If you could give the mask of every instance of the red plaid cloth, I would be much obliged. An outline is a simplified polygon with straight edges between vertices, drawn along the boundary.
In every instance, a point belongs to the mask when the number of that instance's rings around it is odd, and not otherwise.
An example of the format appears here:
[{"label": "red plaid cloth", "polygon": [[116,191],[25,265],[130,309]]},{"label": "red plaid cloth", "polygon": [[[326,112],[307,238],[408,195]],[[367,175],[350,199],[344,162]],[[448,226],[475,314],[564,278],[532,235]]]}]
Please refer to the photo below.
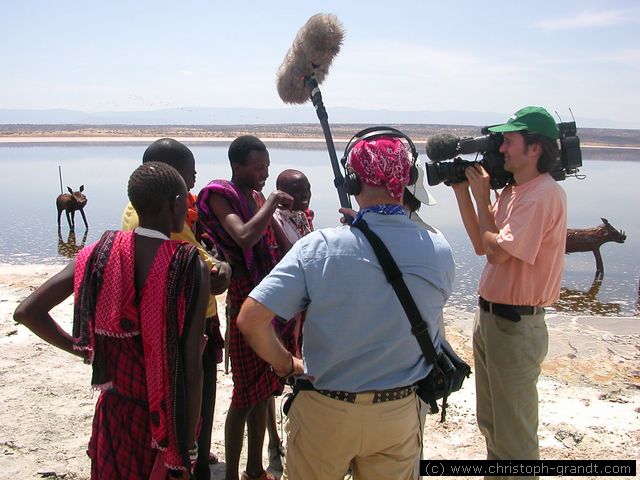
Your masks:
[{"label": "red plaid cloth", "polygon": [[247,276],[240,278],[232,278],[227,294],[227,312],[228,327],[230,332],[229,349],[232,370],[233,388],[231,404],[235,407],[244,408],[253,406],[272,395],[282,393],[283,387],[282,380],[270,370],[270,365],[260,358],[248,344],[238,329],[236,321],[241,305],[253,288],[253,284]]},{"label": "red plaid cloth", "polygon": [[[134,232],[106,232],[100,240],[78,254],[74,278],[75,295],[73,336],[74,348],[89,351],[93,361],[92,386],[105,391],[97,407],[89,453],[93,461],[92,469],[105,478],[147,478],[148,476],[114,475],[109,473],[125,471],[140,457],[136,472],[156,456],[147,453],[147,448],[166,450],[166,466],[175,469],[186,469],[190,464],[186,450],[185,427],[179,420],[185,416],[184,393],[181,389],[184,373],[180,343],[187,307],[192,301],[195,284],[193,276],[197,269],[197,251],[186,243],[166,241],[159,247],[138,301],[135,290]],[[140,438],[144,441],[139,449],[119,446]],[[114,428],[122,435],[119,442],[114,441]],[[124,463],[118,466],[121,456]],[[121,402],[123,414],[118,407]]]},{"label": "red plaid cloth", "polygon": [[140,336],[130,337],[120,339],[97,336],[96,340],[109,360],[107,367],[113,383],[118,389],[117,395],[112,389],[102,392],[96,404],[91,437],[87,453],[91,459],[91,476],[92,480],[123,479],[148,479],[157,453],[151,446],[151,434],[149,413],[147,403],[146,379],[142,344]]}]

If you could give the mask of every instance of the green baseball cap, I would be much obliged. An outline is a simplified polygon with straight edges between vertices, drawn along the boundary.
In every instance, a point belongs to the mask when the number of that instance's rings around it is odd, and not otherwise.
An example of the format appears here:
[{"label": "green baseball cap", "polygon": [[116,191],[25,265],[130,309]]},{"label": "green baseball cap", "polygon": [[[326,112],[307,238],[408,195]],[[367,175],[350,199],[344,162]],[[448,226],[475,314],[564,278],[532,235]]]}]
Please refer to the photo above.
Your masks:
[{"label": "green baseball cap", "polygon": [[530,133],[536,133],[554,139],[558,139],[558,127],[553,117],[549,114],[547,110],[541,107],[532,106],[528,106],[519,110],[504,124],[489,127],[488,130],[492,132],[516,132],[526,130]]}]

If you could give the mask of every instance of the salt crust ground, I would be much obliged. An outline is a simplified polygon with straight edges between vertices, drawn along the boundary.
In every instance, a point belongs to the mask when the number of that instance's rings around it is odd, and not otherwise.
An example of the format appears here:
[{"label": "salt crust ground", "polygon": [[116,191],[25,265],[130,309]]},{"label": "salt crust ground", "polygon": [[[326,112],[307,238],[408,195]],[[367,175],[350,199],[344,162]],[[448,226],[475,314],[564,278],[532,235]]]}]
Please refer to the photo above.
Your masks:
[{"label": "salt crust ground", "polygon": [[[90,369],[81,362],[49,346],[13,321],[12,314],[17,304],[37,286],[59,270],[60,266],[40,265],[0,265],[0,441],[0,478],[49,478],[84,479],[89,477],[89,461],[85,454],[96,397],[89,388]],[[565,317],[549,315],[550,349],[539,384],[540,398],[540,432],[542,458],[549,459],[634,459],[638,470],[640,462],[640,318]],[[433,415],[428,418],[424,436],[426,459],[484,459],[484,444],[474,422],[474,385],[472,377],[451,399],[447,422],[441,425]],[[448,308],[444,314],[448,337],[456,350],[471,363],[471,341],[472,314]],[[224,457],[223,427],[232,385],[231,379],[220,364],[212,450],[220,458]],[[71,326],[72,304],[69,299],[52,313],[68,330]],[[212,479],[223,479],[225,467],[221,464],[213,468]]]}]

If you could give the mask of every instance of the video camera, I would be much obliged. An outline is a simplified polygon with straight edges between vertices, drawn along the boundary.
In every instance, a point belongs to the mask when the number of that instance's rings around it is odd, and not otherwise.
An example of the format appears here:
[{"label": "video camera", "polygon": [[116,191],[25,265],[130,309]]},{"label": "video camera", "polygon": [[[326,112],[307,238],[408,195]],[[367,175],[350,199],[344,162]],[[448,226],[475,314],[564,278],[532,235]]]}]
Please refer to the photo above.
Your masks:
[{"label": "video camera", "polygon": [[[504,170],[504,156],[499,150],[504,138],[501,133],[490,132],[486,126],[481,129],[482,136],[460,138],[450,134],[439,134],[431,136],[427,144],[427,155],[431,161],[426,164],[426,171],[429,185],[434,186],[443,182],[447,185],[466,181],[465,171],[467,167],[477,164],[481,164],[490,176],[490,185],[492,189],[500,189],[514,182],[513,174]],[[568,176],[576,176],[582,164],[582,158],[579,139],[575,121],[558,123],[560,145],[558,162],[549,173],[556,181],[564,180]],[[462,160],[459,155],[472,154],[482,155],[482,159],[474,161]],[[454,158],[452,162],[441,161]]]}]

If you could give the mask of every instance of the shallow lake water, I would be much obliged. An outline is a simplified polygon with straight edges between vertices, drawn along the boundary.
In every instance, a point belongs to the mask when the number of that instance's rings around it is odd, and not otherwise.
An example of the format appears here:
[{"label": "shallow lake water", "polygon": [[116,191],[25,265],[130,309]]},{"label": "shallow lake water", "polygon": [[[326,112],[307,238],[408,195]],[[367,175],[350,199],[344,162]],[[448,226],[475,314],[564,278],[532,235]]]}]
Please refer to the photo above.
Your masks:
[{"label": "shallow lake water", "polygon": [[[4,233],[0,239],[0,263],[65,263],[82,244],[94,242],[105,229],[118,229],[122,212],[127,202],[126,186],[129,175],[140,163],[146,144],[72,144],[46,145],[0,145],[1,184],[6,206],[0,212]],[[570,178],[560,183],[568,196],[568,228],[587,228],[599,225],[602,217],[628,234],[625,244],[606,243],[601,248],[605,269],[604,280],[594,283],[595,261],[591,252],[566,255],[562,299],[554,308],[572,313],[629,316],[638,314],[638,278],[640,274],[640,191],[640,161],[590,159],[585,148],[582,173],[587,177],[583,180]],[[474,308],[477,283],[484,261],[474,254],[461,223],[452,191],[449,187],[439,185],[430,189],[438,201],[436,206],[422,208],[421,213],[425,221],[442,230],[452,245],[457,266],[455,291],[449,304],[470,310]],[[287,168],[297,168],[307,174],[312,186],[311,208],[315,211],[315,228],[338,225],[338,200],[326,150],[302,150],[270,148],[271,175],[264,190],[266,196],[273,190],[278,173]],[[230,178],[230,169],[226,153],[227,146],[192,144],[198,173],[194,194],[213,178]],[[57,227],[55,200],[60,191],[58,166],[62,168],[64,192],[68,186],[76,190],[83,184],[88,203],[85,209],[90,228],[86,231],[80,215],[76,213],[76,233],[71,235],[63,213],[60,232]]]}]

